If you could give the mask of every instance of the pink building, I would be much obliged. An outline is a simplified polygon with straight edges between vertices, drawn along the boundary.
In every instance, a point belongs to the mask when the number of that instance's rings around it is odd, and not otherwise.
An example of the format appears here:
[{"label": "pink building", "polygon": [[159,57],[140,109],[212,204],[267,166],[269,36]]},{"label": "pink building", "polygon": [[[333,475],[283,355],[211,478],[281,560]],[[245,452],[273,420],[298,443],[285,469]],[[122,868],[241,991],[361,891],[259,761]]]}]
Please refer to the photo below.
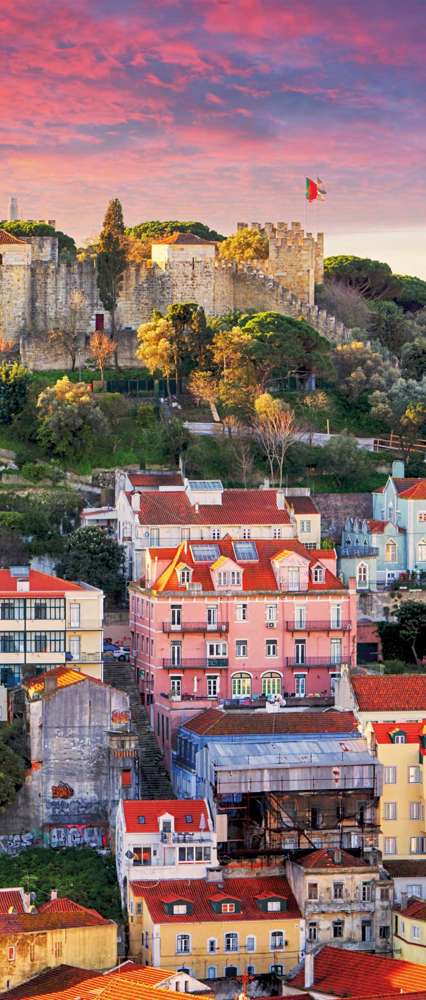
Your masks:
[{"label": "pink building", "polygon": [[183,722],[210,705],[229,699],[258,702],[330,694],[343,664],[353,663],[356,649],[356,593],[354,580],[346,587],[336,576],[336,552],[323,550],[308,551],[298,540],[233,540],[230,536],[214,542],[183,542],[175,549],[157,548],[147,550],[145,581],[130,584],[130,624],[134,660],[143,702],[150,707],[152,726],[168,757],[173,731]]}]

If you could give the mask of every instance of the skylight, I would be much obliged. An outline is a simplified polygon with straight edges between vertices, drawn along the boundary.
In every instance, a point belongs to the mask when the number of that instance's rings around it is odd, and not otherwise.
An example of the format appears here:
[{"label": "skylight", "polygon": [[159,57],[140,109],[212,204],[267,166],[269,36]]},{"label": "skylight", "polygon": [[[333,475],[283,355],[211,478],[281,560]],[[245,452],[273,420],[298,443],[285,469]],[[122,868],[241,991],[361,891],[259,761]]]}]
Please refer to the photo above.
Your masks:
[{"label": "skylight", "polygon": [[238,561],[258,561],[258,554],[255,542],[246,540],[240,541],[233,542],[234,553]]},{"label": "skylight", "polygon": [[191,548],[192,555],[194,562],[213,562],[219,558],[220,552],[219,546],[214,544],[193,544]]},{"label": "skylight", "polygon": [[217,480],[188,480],[191,491],[223,491],[223,485],[221,481]]}]

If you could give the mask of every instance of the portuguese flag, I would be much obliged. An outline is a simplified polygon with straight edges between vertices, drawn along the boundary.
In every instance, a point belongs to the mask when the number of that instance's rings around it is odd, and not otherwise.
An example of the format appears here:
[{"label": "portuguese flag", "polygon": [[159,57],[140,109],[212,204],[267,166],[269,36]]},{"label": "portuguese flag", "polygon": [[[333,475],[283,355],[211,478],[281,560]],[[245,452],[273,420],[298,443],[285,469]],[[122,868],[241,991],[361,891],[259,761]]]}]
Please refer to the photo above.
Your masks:
[{"label": "portuguese flag", "polygon": [[310,178],[306,177],[305,196],[309,203],[315,200],[323,200],[326,192],[323,186],[323,183],[318,177],[316,182]]}]

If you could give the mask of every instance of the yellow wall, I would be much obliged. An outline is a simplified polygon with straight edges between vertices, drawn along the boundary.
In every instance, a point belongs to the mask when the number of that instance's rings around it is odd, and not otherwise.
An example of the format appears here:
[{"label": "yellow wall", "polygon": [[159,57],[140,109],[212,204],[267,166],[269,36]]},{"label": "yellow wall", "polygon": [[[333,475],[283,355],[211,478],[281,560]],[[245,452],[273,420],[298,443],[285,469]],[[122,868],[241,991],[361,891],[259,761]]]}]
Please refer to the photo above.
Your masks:
[{"label": "yellow wall", "polygon": [[[142,899],[131,899],[134,911],[137,905],[142,903],[142,914],[130,913],[130,956],[144,963],[172,970],[184,966],[190,970],[192,975],[202,979],[207,978],[209,965],[216,967],[216,976],[224,976],[226,966],[237,966],[240,974],[247,970],[247,966],[253,966],[256,973],[267,973],[272,964],[283,964],[286,972],[299,962],[301,918],[288,918],[284,912],[275,919],[243,920],[237,916],[233,919],[193,922],[188,918],[183,918],[181,922],[165,923],[154,925],[147,907]],[[176,938],[177,934],[189,934],[191,938],[191,952],[187,954],[176,954]],[[236,932],[239,936],[239,951],[229,953],[224,951],[224,935],[228,932]],[[283,950],[270,951],[270,932],[282,930],[286,944]],[[248,952],[246,948],[246,936],[255,936],[256,950]],[[208,938],[216,938],[217,948],[215,953],[208,953]],[[141,934],[148,931],[148,947],[142,946]]]},{"label": "yellow wall", "polygon": [[[393,918],[394,922],[393,953],[394,958],[396,958],[420,964],[426,964],[426,921],[408,917],[404,915],[402,916],[398,913],[394,913]],[[415,928],[415,933],[420,936],[413,937],[413,928]]]},{"label": "yellow wall", "polygon": [[[419,765],[419,748],[417,743],[405,744],[377,744],[377,757],[384,767],[393,766],[397,768],[396,779],[396,784],[387,784],[384,777],[383,790],[380,802],[380,811],[379,822],[381,830],[379,837],[379,848],[382,852],[384,860],[391,857],[404,858],[411,858],[417,856],[410,852],[410,837],[421,837],[424,833],[424,819],[410,819],[410,802],[420,802],[422,806],[422,812],[424,816],[424,778],[422,764],[420,770],[422,780],[418,783],[409,783],[408,776],[408,769],[410,765],[415,766]],[[385,819],[385,802],[396,802],[397,818],[393,820]],[[385,838],[396,838],[396,855],[391,855],[384,852]],[[401,722],[401,729],[405,728]]]},{"label": "yellow wall", "polygon": [[[0,991],[19,985],[47,968],[65,964],[91,969],[104,970],[113,967],[117,960],[117,925],[113,922],[99,926],[59,929],[36,932],[2,934],[0,940]],[[16,960],[10,960],[8,956],[10,946],[16,947]]]}]

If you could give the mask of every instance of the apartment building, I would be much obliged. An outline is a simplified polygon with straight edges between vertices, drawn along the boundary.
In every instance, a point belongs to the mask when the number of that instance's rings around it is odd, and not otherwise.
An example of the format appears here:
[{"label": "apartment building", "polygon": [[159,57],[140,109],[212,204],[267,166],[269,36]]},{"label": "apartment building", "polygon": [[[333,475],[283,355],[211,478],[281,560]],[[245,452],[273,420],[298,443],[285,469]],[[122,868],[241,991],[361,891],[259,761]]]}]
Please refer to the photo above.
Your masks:
[{"label": "apartment building", "polygon": [[405,900],[399,909],[395,909],[393,916],[394,923],[393,932],[393,951],[394,957],[406,961],[426,965],[426,902],[413,897]]},{"label": "apartment building", "polygon": [[370,737],[373,723],[381,722],[398,723],[421,721],[426,717],[426,674],[417,673],[400,675],[351,675],[349,670],[342,666],[341,676],[335,688],[335,705],[338,710],[353,711],[359,723],[360,729]]},{"label": "apartment building", "polygon": [[345,587],[337,577],[335,551],[307,550],[297,539],[267,541],[263,539],[234,540],[229,536],[213,542],[183,542],[175,549],[148,549],[146,556],[145,584],[130,583],[130,625],[133,653],[143,702],[149,707],[153,727],[170,765],[172,735],[182,722],[210,706],[227,700],[264,702],[311,695],[330,695],[343,665],[352,663],[356,648],[356,587]]},{"label": "apartment building", "polygon": [[23,679],[67,663],[93,677],[102,679],[103,617],[103,591],[83,583],[75,583],[23,566],[13,566],[0,572],[0,683],[7,687],[14,687]]},{"label": "apartment building", "polygon": [[281,976],[298,964],[304,943],[304,922],[287,880],[281,876],[260,876],[251,878],[238,877],[212,881],[202,879],[170,880],[158,882],[134,881],[129,884],[129,954],[138,961],[171,969],[179,968],[203,980],[273,972]]},{"label": "apartment building", "polygon": [[205,878],[208,870],[217,865],[217,855],[216,836],[208,804],[202,800],[188,800],[181,801],[177,800],[143,800],[121,801],[118,808],[116,822],[116,859],[117,875],[124,906],[127,906],[127,884],[142,874],[145,880]]},{"label": "apartment building", "polygon": [[372,745],[379,761],[383,767],[383,792],[380,803],[380,829],[379,846],[385,863],[387,859],[408,859],[422,856],[426,861],[426,842],[424,818],[425,778],[423,765],[426,743],[426,718],[418,722],[413,721],[372,723]]}]

